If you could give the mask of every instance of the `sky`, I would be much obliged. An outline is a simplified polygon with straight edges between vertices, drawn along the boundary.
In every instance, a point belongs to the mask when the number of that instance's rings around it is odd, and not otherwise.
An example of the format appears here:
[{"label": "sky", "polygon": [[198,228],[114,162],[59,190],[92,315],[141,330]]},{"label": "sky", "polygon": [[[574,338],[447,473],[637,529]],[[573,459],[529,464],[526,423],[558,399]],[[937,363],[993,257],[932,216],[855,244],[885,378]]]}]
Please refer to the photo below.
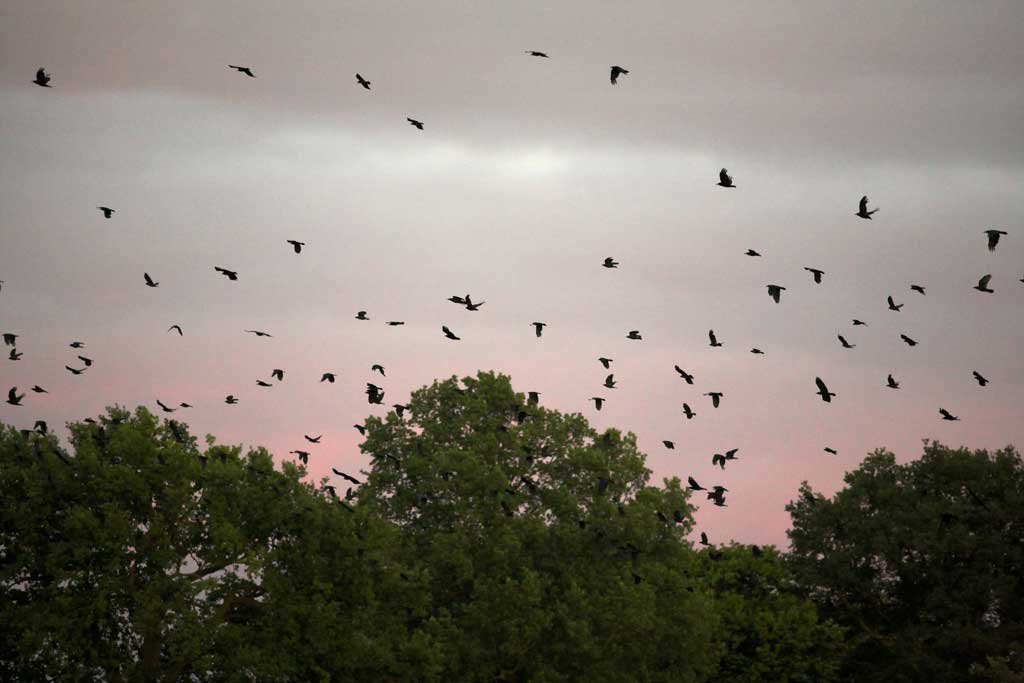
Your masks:
[{"label": "sky", "polygon": [[[509,374],[517,391],[539,390],[543,405],[635,433],[655,477],[693,477],[729,488],[728,507],[701,506],[696,519],[713,541],[786,544],[787,504],[803,480],[829,495],[872,449],[887,447],[903,462],[919,457],[924,438],[979,449],[1024,444],[1024,128],[1024,4],[1017,2],[445,2],[211,1],[203,3],[6,0],[0,13],[0,332],[17,332],[21,361],[0,360],[0,388],[44,386],[50,394],[28,393],[22,408],[0,403],[0,421],[26,428],[39,418],[56,427],[119,405],[194,404],[174,415],[223,442],[264,445],[282,459],[292,449],[310,449],[312,477],[368,467],[352,424],[385,410],[365,403],[365,382],[383,385],[388,405],[438,378],[493,370]],[[75,339],[95,364],[79,377],[66,372]],[[472,313],[446,300],[468,292],[485,306]],[[862,194],[880,210],[870,222],[854,216]],[[612,357],[617,389],[606,389],[599,356]],[[740,449],[725,471],[711,467],[712,453]],[[815,396],[817,375],[838,395],[829,405]],[[985,248],[990,227],[1007,231],[994,253]],[[53,76],[50,89],[31,83],[41,65]],[[736,189],[716,187],[722,166],[735,178]],[[285,381],[263,389],[273,367],[286,370]],[[786,286],[778,305],[767,296],[766,284]],[[994,295],[971,289],[989,272]],[[672,369],[677,363],[696,377],[690,387]],[[822,284],[814,285],[806,266],[826,271]],[[306,445],[302,434],[324,434],[321,446]],[[613,87],[609,66],[629,69]],[[326,370],[339,374],[335,385],[318,383]],[[373,83],[369,92],[354,82],[357,71]],[[448,325],[462,340],[445,340],[440,325]],[[723,392],[718,410],[703,393]],[[213,266],[239,272],[230,283]],[[256,79],[226,68],[248,65]],[[285,239],[307,243],[296,256]],[[710,328],[725,346],[708,347]],[[940,406],[962,419],[941,421]],[[531,322],[549,324],[537,340]],[[601,413],[587,399],[606,397]],[[95,206],[117,210],[107,221]],[[888,311],[888,295],[905,307]],[[891,372],[902,387],[884,387]],[[980,388],[974,369],[992,382]],[[144,271],[161,285],[145,287]]]}]

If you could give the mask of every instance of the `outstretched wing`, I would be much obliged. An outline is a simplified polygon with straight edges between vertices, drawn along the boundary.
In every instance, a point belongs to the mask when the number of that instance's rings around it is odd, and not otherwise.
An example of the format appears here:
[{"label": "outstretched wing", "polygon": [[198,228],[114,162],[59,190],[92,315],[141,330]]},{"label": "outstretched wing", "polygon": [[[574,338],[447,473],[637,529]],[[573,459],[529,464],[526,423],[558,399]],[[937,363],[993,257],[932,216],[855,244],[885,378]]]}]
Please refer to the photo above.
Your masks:
[{"label": "outstretched wing", "polygon": [[860,201],[859,205],[859,209],[861,213],[867,213],[867,208],[868,200],[867,196],[863,196]]},{"label": "outstretched wing", "polygon": [[980,288],[988,288],[988,284],[991,279],[992,275],[991,274],[987,274],[980,279],[978,284]]}]

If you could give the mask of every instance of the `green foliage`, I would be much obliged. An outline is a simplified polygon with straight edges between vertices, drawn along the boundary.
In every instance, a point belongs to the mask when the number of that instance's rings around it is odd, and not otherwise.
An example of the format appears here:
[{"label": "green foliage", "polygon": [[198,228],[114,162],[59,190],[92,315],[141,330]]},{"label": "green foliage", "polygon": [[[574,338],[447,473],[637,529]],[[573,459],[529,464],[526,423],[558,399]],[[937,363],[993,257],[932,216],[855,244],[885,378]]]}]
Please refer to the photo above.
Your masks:
[{"label": "green foliage", "polygon": [[892,453],[877,451],[846,476],[846,486],[830,500],[816,494],[804,483],[800,498],[788,506],[792,519],[790,563],[799,581],[825,614],[848,628],[853,652],[846,665],[846,679],[869,681],[1003,681],[1024,679],[1024,466],[1018,453],[1011,448],[995,452],[955,450],[927,442],[922,459],[899,465]]}]

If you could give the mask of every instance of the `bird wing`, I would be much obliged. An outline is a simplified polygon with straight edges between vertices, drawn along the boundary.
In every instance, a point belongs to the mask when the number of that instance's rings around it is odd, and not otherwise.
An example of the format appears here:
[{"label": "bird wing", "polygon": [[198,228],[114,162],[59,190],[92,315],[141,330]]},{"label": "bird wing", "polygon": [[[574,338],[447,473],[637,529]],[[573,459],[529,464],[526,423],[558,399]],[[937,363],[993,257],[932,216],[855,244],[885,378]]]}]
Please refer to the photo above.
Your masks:
[{"label": "bird wing", "polygon": [[728,184],[731,180],[727,172],[727,168],[722,168],[720,171],[720,182],[724,184]]},{"label": "bird wing", "polygon": [[16,392],[17,387],[12,387],[9,391],[8,395],[8,399],[11,403],[18,401],[17,397]]},{"label": "bird wing", "polygon": [[860,212],[865,213],[867,210],[867,206],[868,200],[867,196],[863,196],[860,201],[859,206]]},{"label": "bird wing", "polygon": [[980,277],[979,283],[979,287],[983,288],[987,288],[992,276],[991,274],[987,274],[981,278]]},{"label": "bird wing", "polygon": [[820,377],[816,377],[815,381],[817,388],[818,386],[819,391],[825,394],[829,393],[828,388]]}]

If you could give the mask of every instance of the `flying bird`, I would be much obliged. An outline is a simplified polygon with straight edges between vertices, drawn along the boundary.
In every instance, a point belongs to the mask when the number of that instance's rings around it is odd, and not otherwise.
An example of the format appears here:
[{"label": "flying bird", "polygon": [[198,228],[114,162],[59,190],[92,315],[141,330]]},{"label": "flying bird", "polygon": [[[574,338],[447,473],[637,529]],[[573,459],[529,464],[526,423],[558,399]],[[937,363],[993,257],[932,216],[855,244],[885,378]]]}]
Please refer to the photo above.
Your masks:
[{"label": "flying bird", "polygon": [[4,344],[8,346],[13,346],[16,344],[16,340],[19,335],[12,333],[4,333],[3,338]]},{"label": "flying bird", "polygon": [[356,313],[355,319],[364,321],[371,320],[367,317],[367,313],[365,310],[361,310]]},{"label": "flying bird", "polygon": [[298,458],[304,465],[308,465],[308,460],[310,453],[306,451],[298,450],[289,451],[290,454],[295,454]]},{"label": "flying bird", "polygon": [[243,330],[247,333],[251,333],[259,337],[272,337],[272,335],[268,333],[262,331],[254,330]]},{"label": "flying bird", "polygon": [[717,341],[716,335],[713,330],[709,330],[709,338],[711,347],[720,347],[724,345]]},{"label": "flying bird", "polygon": [[371,82],[367,80],[358,73],[356,73],[356,82],[360,85],[365,89],[370,90]]},{"label": "flying bird", "polygon": [[704,546],[710,546],[710,543],[709,543],[707,534],[705,532],[701,532],[700,537],[700,544]]},{"label": "flying bird", "polygon": [[868,203],[868,196],[863,196],[860,201],[859,205],[859,209],[856,215],[864,219],[870,220],[874,213],[878,212],[878,208],[869,211],[867,207]]},{"label": "flying bird", "polygon": [[547,324],[542,322],[534,322],[530,323],[535,327],[535,333],[536,337],[540,338],[542,336],[543,328],[547,326]]},{"label": "flying bird", "polygon": [[767,287],[769,296],[777,303],[780,303],[781,292],[786,289],[786,287],[777,285],[769,284]]},{"label": "flying bird", "polygon": [[598,359],[605,369],[609,369],[610,367],[610,363],[613,362],[613,359],[602,357],[598,358]]},{"label": "flying bird", "polygon": [[283,381],[284,371],[280,369],[273,369],[271,375],[279,381]]},{"label": "flying bird", "polygon": [[320,381],[322,384],[325,380],[330,383],[334,383],[336,379],[336,375],[333,373],[323,373]]},{"label": "flying bird", "polygon": [[721,399],[723,395],[722,392],[708,392],[703,395],[708,396],[712,399],[713,408],[718,408],[720,404]]},{"label": "flying bird", "polygon": [[51,76],[45,72],[44,68],[39,68],[36,73],[36,76],[33,82],[38,85],[42,87],[51,87],[49,83],[51,79]]},{"label": "flying bird", "polygon": [[407,117],[407,120],[409,123],[411,125],[422,131],[424,128],[424,124],[420,121]]},{"label": "flying bird", "polygon": [[940,407],[939,412],[943,420],[950,421],[960,421],[960,417],[954,416],[945,409]]},{"label": "flying bird", "polygon": [[756,348],[752,348],[750,352],[753,354],[758,355],[764,355],[764,353],[761,349],[754,347]]},{"label": "flying bird", "polygon": [[104,206],[100,206],[96,208],[101,211],[106,219],[110,219],[115,211],[114,209]]},{"label": "flying bird", "polygon": [[460,340],[460,337],[456,336],[447,326],[442,326],[442,331],[447,339],[454,340]]},{"label": "flying bird", "polygon": [[182,328],[177,324],[175,324],[168,328],[167,332],[169,332],[173,330],[178,332],[179,336],[183,336]]},{"label": "flying bird", "polygon": [[833,448],[829,447],[825,447],[823,450],[828,453],[834,455],[838,455],[837,451]]},{"label": "flying bird", "polygon": [[486,303],[486,301],[476,302],[470,302],[467,297],[467,301],[465,306],[468,311],[478,311],[481,306]]},{"label": "flying bird", "polygon": [[692,476],[688,476],[688,489],[695,491],[707,490],[706,488],[701,486]]},{"label": "flying bird", "polygon": [[900,336],[903,341],[912,347],[917,345],[919,343],[905,334],[901,334]]},{"label": "flying bird", "polygon": [[719,175],[719,181],[716,185],[727,188],[736,188],[732,176],[729,175],[726,168],[721,168]]},{"label": "flying bird", "polygon": [[544,52],[531,50],[526,50],[525,53],[531,56],[544,58],[548,58],[550,56]]},{"label": "flying bird", "polygon": [[159,282],[155,282],[149,275],[148,273],[144,273],[145,284],[150,287],[154,287],[154,288],[159,286]]},{"label": "flying bird", "polygon": [[820,377],[816,377],[815,382],[818,388],[817,392],[825,403],[830,403],[832,398],[836,396],[836,394],[830,391]]},{"label": "flying bird", "polygon": [[973,376],[981,387],[985,387],[989,382],[986,378],[981,375],[978,371],[972,371]]},{"label": "flying bird", "polygon": [[887,387],[893,389],[898,389],[900,385],[894,378],[892,374],[889,374],[887,378]]},{"label": "flying bird", "polygon": [[233,69],[250,77],[255,78],[255,76],[249,67],[245,67],[232,65],[227,65],[232,69]]},{"label": "flying bird", "polygon": [[895,304],[895,303],[891,295],[887,297],[888,308],[889,310],[899,312],[900,310],[905,304]]},{"label": "flying bird", "polygon": [[696,415],[687,403],[684,403],[682,409],[684,414],[688,420],[693,418]]},{"label": "flying bird", "polygon": [[619,66],[612,66],[610,69],[610,81],[612,85],[617,84],[618,77],[629,73],[629,71]]},{"label": "flying bird", "polygon": [[595,403],[595,408],[598,412],[601,410],[605,399],[601,397],[592,397],[589,399]]},{"label": "flying bird", "polygon": [[33,392],[38,393],[49,393],[48,391],[38,385],[34,385],[31,389]]},{"label": "flying bird", "polygon": [[85,366],[85,367],[89,367],[93,364],[93,360],[89,358],[78,355],[77,358],[83,362]]},{"label": "flying bird", "polygon": [[386,325],[393,326],[400,326],[405,325],[405,321],[387,321]]},{"label": "flying bird", "polygon": [[214,267],[215,271],[226,276],[229,280],[234,281],[238,280],[238,275],[236,271],[232,271],[221,267]]},{"label": "flying bird", "polygon": [[76,369],[66,365],[65,368],[69,371],[74,375],[80,375],[84,373],[86,369],[87,368]]},{"label": "flying bird", "polygon": [[300,254],[305,243],[295,240],[289,239],[285,241],[292,246],[295,254]]},{"label": "flying bird", "polygon": [[350,482],[355,485],[361,485],[361,482],[355,478],[347,474],[332,467],[332,472]]},{"label": "flying bird", "polygon": [[745,253],[745,255],[753,257],[759,257],[762,255],[761,254],[753,249],[748,249]]},{"label": "flying bird", "polygon": [[231,405],[237,404],[238,403],[238,399],[232,395],[228,395],[225,399],[225,403]]},{"label": "flying bird", "polygon": [[375,371],[380,373],[382,376],[386,376],[385,374],[385,370],[383,366],[378,364],[373,364],[371,367],[371,372]]},{"label": "flying bird", "polygon": [[848,349],[855,348],[856,345],[849,344],[845,338],[841,335],[837,335],[838,339],[841,343],[842,347]]},{"label": "flying bird", "polygon": [[23,355],[23,352],[18,352],[16,348],[11,348],[9,356],[9,360],[16,361],[20,360]]},{"label": "flying bird", "polygon": [[366,434],[366,430],[365,426],[357,424],[353,425],[353,426],[361,435],[365,435]]},{"label": "flying bird", "polygon": [[172,408],[168,406],[158,399],[155,401],[158,405],[164,412],[169,413],[174,412],[177,408]]},{"label": "flying bird", "polygon": [[808,267],[804,267],[804,270],[809,272],[812,274],[814,282],[817,284],[821,284],[822,280],[822,276],[824,275],[824,271],[814,268]]},{"label": "flying bird", "polygon": [[712,466],[719,466],[724,471],[726,459],[723,455],[715,453],[717,454],[713,454],[712,461]]},{"label": "flying bird", "polygon": [[925,295],[925,287],[919,285],[911,284],[910,289],[919,293],[923,295]]},{"label": "flying bird", "polygon": [[995,229],[991,229],[984,231],[988,238],[988,251],[994,251],[1000,240],[1000,236],[1008,234],[1004,231]]},{"label": "flying bird", "polygon": [[14,406],[22,406],[21,402],[25,395],[26,394],[17,394],[17,387],[15,386],[10,389],[8,393],[7,403]]},{"label": "flying bird", "polygon": [[663,440],[663,444],[667,449],[674,450],[675,447],[674,442],[667,440]]},{"label": "flying bird", "polygon": [[612,389],[616,388],[616,382],[614,379],[614,374],[608,374],[604,382],[604,386],[607,388]]},{"label": "flying bird", "polygon": [[617,268],[620,263],[616,261],[611,257],[606,257],[603,262],[603,267],[611,269]]},{"label": "flying bird", "polygon": [[269,383],[262,380],[257,380],[256,384],[261,387],[270,387],[273,385]]},{"label": "flying bird", "polygon": [[323,435],[319,435],[315,437],[313,437],[304,434],[304,437],[308,442],[313,443],[319,444],[321,440],[322,436]]},{"label": "flying bird", "polygon": [[636,340],[642,340],[642,336],[638,330],[631,330],[627,335],[627,339]]},{"label": "flying bird", "polygon": [[853,319],[851,323],[855,326],[867,326],[867,323],[864,322],[858,319]]},{"label": "flying bird", "polygon": [[994,293],[994,291],[988,287],[988,284],[991,279],[992,275],[991,274],[987,274],[980,278],[978,284],[973,288],[981,292],[990,293]]}]

